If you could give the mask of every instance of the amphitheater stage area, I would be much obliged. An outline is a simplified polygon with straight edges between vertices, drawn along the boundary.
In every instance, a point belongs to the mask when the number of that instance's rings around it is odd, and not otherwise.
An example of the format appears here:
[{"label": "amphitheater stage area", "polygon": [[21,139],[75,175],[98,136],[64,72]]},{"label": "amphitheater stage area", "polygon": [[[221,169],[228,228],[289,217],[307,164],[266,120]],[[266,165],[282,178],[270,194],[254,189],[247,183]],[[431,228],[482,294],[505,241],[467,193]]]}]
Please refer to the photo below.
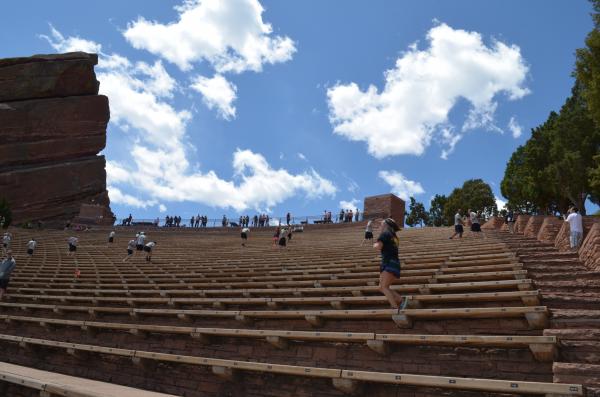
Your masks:
[{"label": "amphitheater stage area", "polygon": [[[600,396],[600,273],[584,265],[577,253],[561,251],[552,243],[494,228],[450,241],[450,228],[405,229],[399,232],[402,273],[392,288],[410,298],[406,310],[393,310],[378,289],[379,253],[368,243],[362,245],[365,223],[306,225],[302,233],[295,233],[286,250],[272,247],[273,228],[253,228],[245,248],[241,246],[239,229],[145,228],[149,239],[157,242],[150,264],[139,251],[125,263],[127,243],[141,227],[116,227],[115,243],[107,243],[109,228],[101,227],[83,232],[10,228],[17,265],[5,299],[0,302],[0,396],[181,396],[192,397],[250,396],[254,397],[307,396],[431,397],[436,396]],[[76,256],[67,256],[67,238],[73,234],[80,238]],[[26,255],[26,243],[34,236],[39,244],[32,258]]]}]

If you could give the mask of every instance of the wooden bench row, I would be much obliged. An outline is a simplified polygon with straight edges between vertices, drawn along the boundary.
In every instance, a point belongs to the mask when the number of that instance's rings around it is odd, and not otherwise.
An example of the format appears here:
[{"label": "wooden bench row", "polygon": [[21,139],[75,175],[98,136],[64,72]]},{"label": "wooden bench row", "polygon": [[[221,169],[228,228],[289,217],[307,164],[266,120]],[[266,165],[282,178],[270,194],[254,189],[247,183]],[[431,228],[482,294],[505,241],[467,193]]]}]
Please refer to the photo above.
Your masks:
[{"label": "wooden bench row", "polygon": [[[53,295],[12,294],[10,299],[38,301],[59,301],[63,303],[83,302],[92,304],[96,306],[107,303],[121,303],[134,307],[138,305],[166,305],[175,307],[181,305],[199,305],[203,306],[210,305],[217,309],[224,309],[228,305],[251,305],[255,306],[265,305],[271,308],[278,308],[282,306],[305,305],[330,305],[337,310],[349,305],[375,305],[388,304],[387,298],[383,295],[369,296],[336,297],[326,296],[300,297],[251,297],[229,298],[222,297],[200,298],[172,298],[124,297]],[[524,305],[533,306],[540,306],[540,292],[536,291],[520,291],[477,293],[422,295],[408,295],[409,302],[407,307],[418,308],[425,304],[453,303],[458,302],[465,303],[511,301],[520,300]]]},{"label": "wooden bench row", "polygon": [[472,319],[477,318],[512,318],[525,317],[531,329],[544,329],[548,324],[548,309],[544,306],[506,307],[472,308],[431,309],[409,309],[398,311],[394,309],[318,310],[218,310],[196,309],[155,309],[120,307],[99,307],[64,305],[50,305],[0,302],[0,307],[20,309],[24,311],[35,310],[47,310],[59,314],[67,312],[80,312],[87,313],[93,317],[103,314],[119,314],[128,315],[134,318],[144,315],[165,316],[175,316],[183,321],[195,316],[202,317],[213,317],[234,319],[246,323],[250,323],[254,320],[263,319],[303,319],[315,327],[321,327],[325,320],[393,320],[400,328],[411,328],[414,320]]},{"label": "wooden bench row", "polygon": [[[371,293],[379,293],[375,280],[365,286],[335,287],[327,287],[317,286],[294,288],[270,288],[236,289],[227,288],[221,289],[195,289],[194,285],[177,283],[167,287],[180,287],[176,289],[162,289],[157,285],[152,285],[154,289],[147,289],[148,284],[115,284],[122,289],[102,288],[94,284],[88,285],[95,288],[84,288],[87,285],[71,285],[71,288],[56,288],[51,284],[45,284],[41,287],[34,288],[30,287],[17,287],[17,293],[25,293],[34,292],[42,295],[51,294],[65,294],[69,295],[86,294],[97,296],[110,295],[123,295],[127,296],[142,295],[157,295],[165,297],[183,295],[190,296],[212,296],[216,297],[233,296],[242,296],[247,297],[269,295],[290,295],[297,296],[331,294],[339,295],[348,294],[355,296],[360,296]],[[481,291],[513,289],[523,290],[531,290],[533,285],[530,279],[515,279],[511,280],[504,280],[469,282],[422,284],[394,284],[390,288],[401,293],[414,293],[429,294],[436,292]]]},{"label": "wooden bench row", "polygon": [[54,326],[65,326],[78,327],[82,330],[91,333],[102,330],[124,331],[137,336],[144,336],[149,333],[187,335],[206,344],[212,343],[212,337],[228,337],[262,339],[279,349],[286,349],[291,341],[307,341],[345,343],[363,343],[376,352],[383,355],[390,354],[391,346],[402,345],[435,346],[454,346],[516,348],[528,348],[538,361],[552,362],[556,354],[556,346],[557,340],[555,336],[520,336],[512,335],[508,336],[472,335],[435,335],[393,334],[365,332],[334,332],[278,330],[215,328],[137,324],[57,319],[49,318],[7,315],[0,315],[0,319],[8,323],[16,322],[35,323],[51,331]]},{"label": "wooden bench row", "polygon": [[[199,282],[195,280],[189,280],[178,279],[174,277],[160,280],[148,278],[145,283],[137,283],[145,286],[154,285],[161,287],[172,286],[174,281],[196,288],[213,289],[232,288],[256,288],[265,287],[269,288],[284,287],[314,286],[318,287],[333,286],[352,286],[369,285],[369,283],[377,283],[379,272],[373,272],[369,278],[357,274],[352,277],[312,277],[307,280],[286,280],[266,281],[222,282],[212,281]],[[399,284],[412,283],[435,283],[467,281],[485,281],[515,279],[525,279],[527,275],[527,270],[508,270],[506,271],[445,274],[435,274],[419,276],[402,276],[395,282]],[[129,283],[123,278],[120,283],[107,283],[97,278],[96,283],[92,283],[73,277],[69,281],[43,278],[39,279],[33,278],[22,280],[15,279],[11,281],[13,286],[26,287],[33,285],[53,285],[57,288],[74,285],[84,285],[102,288],[109,288]],[[169,279],[172,283],[166,282]]]},{"label": "wooden bench row", "polygon": [[277,364],[221,359],[126,349],[72,343],[7,335],[0,335],[0,340],[9,343],[18,343],[21,347],[26,349],[35,346],[63,349],[69,354],[76,355],[83,353],[91,353],[104,354],[129,358],[135,365],[144,365],[149,362],[161,362],[180,363],[210,367],[214,374],[226,380],[234,380],[237,371],[285,374],[299,376],[327,378],[331,379],[334,387],[346,393],[355,393],[363,382],[370,382],[454,389],[509,393],[547,395],[583,396],[583,389],[582,385],[536,382],[483,379],[375,372]]},{"label": "wooden bench row", "polygon": [[173,395],[148,391],[77,377],[70,376],[53,372],[43,371],[33,368],[20,366],[4,362],[0,362],[0,381],[14,384],[31,389],[39,390],[40,397],[62,396],[69,397],[177,397]]}]

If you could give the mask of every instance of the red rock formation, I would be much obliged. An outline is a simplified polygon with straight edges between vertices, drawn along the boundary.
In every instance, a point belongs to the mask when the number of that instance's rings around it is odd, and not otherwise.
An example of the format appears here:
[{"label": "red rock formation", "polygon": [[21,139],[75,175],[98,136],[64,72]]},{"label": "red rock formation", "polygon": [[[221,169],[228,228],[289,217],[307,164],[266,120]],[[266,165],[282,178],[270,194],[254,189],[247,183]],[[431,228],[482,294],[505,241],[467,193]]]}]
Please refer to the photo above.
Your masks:
[{"label": "red rock formation", "polygon": [[522,214],[517,216],[514,228],[515,233],[523,234],[524,232],[525,227],[528,222],[531,215],[524,215]]},{"label": "red rock formation", "polygon": [[580,259],[590,270],[595,271],[600,271],[600,220],[592,225],[590,229],[579,250]]},{"label": "red rock formation", "polygon": [[405,206],[405,202],[393,194],[385,194],[381,195],[368,197],[364,198],[364,213],[363,215],[364,219],[386,218],[391,217],[402,227],[404,224]]},{"label": "red rock formation", "polygon": [[504,223],[504,219],[501,217],[493,216],[489,218],[487,222],[482,225],[482,229],[491,230],[496,229],[500,229]]},{"label": "red rock formation", "polygon": [[62,221],[70,219],[78,213],[82,203],[95,203],[108,207],[109,202],[106,185],[105,158],[96,154],[104,148],[106,139],[106,127],[109,120],[108,98],[97,95],[99,85],[94,72],[97,55],[82,53],[71,53],[54,55],[38,55],[27,58],[0,59],[0,175],[0,195],[8,200],[12,209],[14,223],[41,219],[47,221]]},{"label": "red rock formation", "polygon": [[[555,246],[558,250],[562,251],[566,251],[570,249],[570,226],[567,222],[563,222],[562,226],[559,232],[556,237],[555,242]],[[600,223],[600,218],[592,216],[585,216],[582,220],[584,232],[583,233],[583,240],[585,238],[592,227],[595,223]]]},{"label": "red rock formation", "polygon": [[523,233],[526,237],[536,238],[546,216],[542,215],[536,215],[530,217],[527,223],[524,228]]},{"label": "red rock formation", "polygon": [[550,216],[545,218],[539,231],[537,237],[538,240],[542,242],[554,243],[556,236],[561,228],[564,221],[556,217]]}]

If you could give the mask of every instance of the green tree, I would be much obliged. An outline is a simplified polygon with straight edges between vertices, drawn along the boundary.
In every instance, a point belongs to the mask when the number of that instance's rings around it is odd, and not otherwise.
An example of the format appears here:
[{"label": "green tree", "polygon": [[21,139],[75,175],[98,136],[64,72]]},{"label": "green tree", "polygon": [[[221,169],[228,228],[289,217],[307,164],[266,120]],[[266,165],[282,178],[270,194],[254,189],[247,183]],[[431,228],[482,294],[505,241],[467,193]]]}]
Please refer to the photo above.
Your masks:
[{"label": "green tree", "polygon": [[410,197],[409,212],[406,218],[406,224],[412,227],[419,225],[422,227],[423,225],[428,223],[429,216],[423,204],[424,203],[417,202],[414,197]]},{"label": "green tree", "polygon": [[589,107],[591,119],[595,120],[597,125],[600,125],[600,0],[591,0],[593,9],[592,18],[594,25],[593,29],[587,36],[585,42],[585,47],[576,51],[576,64],[574,74],[582,87],[582,95]]},{"label": "green tree", "polygon": [[[576,83],[571,95],[562,107],[556,123],[551,131],[551,146],[549,156],[551,161],[547,168],[559,197],[565,198],[578,207],[581,213],[585,216],[585,201],[589,198],[596,203],[599,197],[590,194],[591,190],[590,182],[591,178],[590,172],[594,163],[594,157],[600,149],[600,131],[590,117],[587,105],[581,94],[580,85]],[[560,210],[564,213],[568,209],[564,205]]]},{"label": "green tree", "polygon": [[454,215],[458,209],[462,209],[463,215],[469,209],[476,211],[481,211],[483,215],[490,216],[498,212],[496,201],[490,186],[481,179],[472,179],[464,182],[462,188],[455,188],[449,196],[444,209],[444,217],[449,225],[454,223]]},{"label": "green tree", "polygon": [[590,192],[591,196],[595,198],[600,197],[600,154],[594,156],[594,164],[589,171],[590,181]]},{"label": "green tree", "polygon": [[436,227],[445,226],[449,226],[444,216],[444,209],[448,199],[445,195],[440,195],[436,194],[430,203],[429,218],[429,224],[432,226],[438,226]]}]

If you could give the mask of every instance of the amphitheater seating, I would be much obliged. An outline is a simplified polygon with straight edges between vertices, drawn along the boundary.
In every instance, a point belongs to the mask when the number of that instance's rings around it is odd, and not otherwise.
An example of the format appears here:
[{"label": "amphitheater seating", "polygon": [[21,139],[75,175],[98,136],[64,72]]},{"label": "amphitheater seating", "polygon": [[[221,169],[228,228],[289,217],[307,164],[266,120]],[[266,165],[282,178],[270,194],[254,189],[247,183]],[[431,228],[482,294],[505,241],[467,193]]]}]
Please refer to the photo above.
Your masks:
[{"label": "amphitheater seating", "polygon": [[175,396],[167,394],[146,391],[123,386],[60,374],[52,372],[44,371],[3,362],[0,362],[0,380],[28,388],[40,391],[40,397],[63,396],[92,397],[175,397]]},{"label": "amphitheater seating", "polygon": [[[552,383],[551,363],[555,360],[560,342],[555,336],[543,336],[552,315],[523,265],[500,239],[487,236],[448,241],[448,230],[401,231],[402,277],[391,288],[410,298],[406,310],[390,309],[387,301],[378,290],[378,255],[369,246],[360,246],[364,224],[308,226],[284,251],[271,248],[270,230],[253,230],[247,248],[240,247],[238,232],[227,230],[153,230],[148,233],[159,242],[151,264],[136,256],[123,264],[124,249],[132,229],[118,229],[116,244],[108,245],[105,230],[80,234],[80,247],[75,257],[66,256],[66,233],[61,231],[38,232],[39,248],[31,259],[24,255],[24,246],[30,235],[15,229],[13,246],[18,262],[7,299],[0,303],[0,345],[29,357],[39,357],[35,351],[46,349],[85,366],[88,354],[104,356],[136,364],[129,370],[139,375],[158,362],[205,368],[210,374],[189,379],[222,379],[205,386],[207,395],[219,395],[221,384],[242,382],[237,374],[267,373],[325,379],[340,393],[354,393],[361,387],[403,387],[424,388],[424,396],[440,395],[439,389],[474,390],[492,394],[583,395],[582,385]],[[441,369],[419,364],[412,365],[410,356],[401,372],[390,366],[405,349],[460,357],[463,366],[442,365]],[[151,389],[196,396],[192,380],[176,385],[147,383]],[[495,354],[497,372],[480,371],[481,355]],[[315,356],[312,360],[295,352],[306,351]],[[501,366],[502,357],[510,357],[511,364]],[[322,395],[338,395],[333,388]],[[37,360],[37,367],[51,366]],[[73,276],[75,268],[81,271],[80,277]],[[514,373],[514,368],[531,368]],[[158,340],[169,341],[164,348]],[[119,382],[129,384],[125,376]]]},{"label": "amphitheater seating", "polygon": [[245,371],[266,372],[301,376],[330,378],[335,387],[350,392],[354,391],[361,386],[356,382],[375,382],[414,385],[431,386],[472,390],[481,390],[512,393],[513,392],[537,394],[558,394],[568,396],[582,396],[582,386],[577,385],[531,382],[521,382],[496,380],[459,378],[389,373],[380,373],[369,371],[355,371],[327,368],[273,364],[268,363],[218,359],[135,350],[114,348],[91,345],[79,344],[32,338],[10,336],[0,334],[0,340],[8,342],[18,343],[22,348],[29,348],[33,345],[62,349],[66,350],[67,354],[75,355],[83,352],[122,356],[130,358],[135,364],[143,365],[145,360],[164,362],[173,362],[211,367],[213,373],[232,381],[235,375],[233,371]]}]

